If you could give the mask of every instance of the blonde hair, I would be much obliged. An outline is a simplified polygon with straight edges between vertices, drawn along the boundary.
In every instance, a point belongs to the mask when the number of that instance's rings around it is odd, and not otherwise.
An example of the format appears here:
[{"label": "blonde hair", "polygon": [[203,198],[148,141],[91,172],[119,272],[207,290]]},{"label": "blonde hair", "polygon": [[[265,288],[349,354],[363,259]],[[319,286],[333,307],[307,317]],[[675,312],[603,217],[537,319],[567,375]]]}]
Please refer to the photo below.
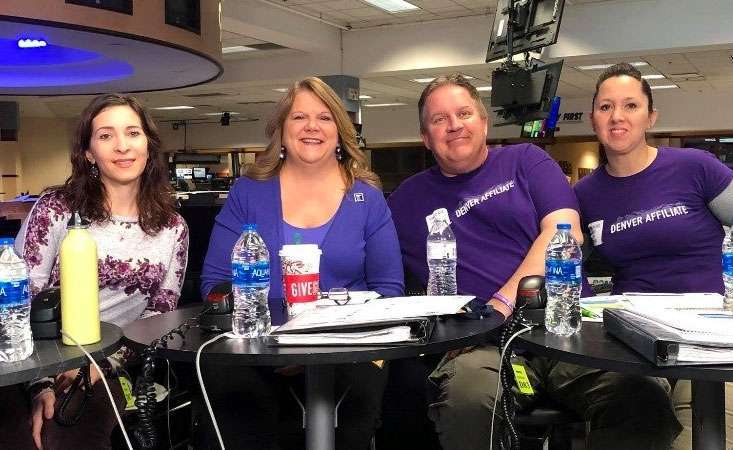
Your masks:
[{"label": "blonde hair", "polygon": [[280,156],[282,145],[282,135],[284,124],[291,109],[297,94],[302,91],[310,92],[320,99],[329,109],[333,116],[338,131],[339,141],[343,156],[339,164],[348,191],[357,179],[381,190],[381,184],[377,175],[369,170],[365,154],[358,147],[355,129],[339,98],[329,86],[317,77],[309,77],[294,83],[284,97],[278,102],[272,115],[267,123],[265,133],[269,143],[263,153],[257,157],[257,163],[244,166],[244,175],[257,180],[265,180],[278,175],[284,161]]}]

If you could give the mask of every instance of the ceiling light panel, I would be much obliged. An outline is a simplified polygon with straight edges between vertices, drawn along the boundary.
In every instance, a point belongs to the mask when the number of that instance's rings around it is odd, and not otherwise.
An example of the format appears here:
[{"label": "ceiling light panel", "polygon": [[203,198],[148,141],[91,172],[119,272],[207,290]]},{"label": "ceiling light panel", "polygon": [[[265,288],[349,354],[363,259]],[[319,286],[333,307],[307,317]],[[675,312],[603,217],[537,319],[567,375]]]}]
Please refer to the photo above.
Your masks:
[{"label": "ceiling light panel", "polygon": [[367,3],[389,12],[401,12],[418,10],[421,9],[417,6],[408,2],[401,0],[363,0]]}]

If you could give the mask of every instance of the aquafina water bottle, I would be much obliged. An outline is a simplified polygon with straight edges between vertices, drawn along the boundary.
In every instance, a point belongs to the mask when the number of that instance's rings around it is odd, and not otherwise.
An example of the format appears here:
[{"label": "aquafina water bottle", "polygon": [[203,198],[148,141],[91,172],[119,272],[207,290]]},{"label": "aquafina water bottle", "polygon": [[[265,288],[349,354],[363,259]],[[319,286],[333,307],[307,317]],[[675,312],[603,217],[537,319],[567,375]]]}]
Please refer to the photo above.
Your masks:
[{"label": "aquafina water bottle", "polygon": [[545,268],[545,280],[547,292],[547,302],[545,314],[545,327],[548,332],[565,336],[571,335],[579,331],[581,327],[581,314],[580,305],[582,252],[580,247],[570,231],[571,224],[557,224],[557,231],[549,243],[546,251]]},{"label": "aquafina water bottle", "polygon": [[450,227],[450,219],[446,209],[442,208],[435,211],[427,218],[429,233],[427,239],[427,260],[429,272],[427,295],[457,295],[456,273],[457,261],[456,239]]},{"label": "aquafina water bottle", "polygon": [[723,278],[725,290],[724,305],[728,308],[733,308],[733,242],[731,239],[731,233],[733,233],[733,226],[725,235],[722,247],[722,258]]},{"label": "aquafina water bottle", "polygon": [[268,303],[268,296],[270,284],[270,260],[267,246],[256,230],[256,224],[245,224],[242,229],[242,234],[233,247],[232,256],[232,285],[234,301],[234,310],[232,320],[232,330],[236,336],[250,338],[262,336],[269,333],[271,326],[271,321]]},{"label": "aquafina water bottle", "polygon": [[28,279],[28,271],[25,263],[14,251],[14,238],[0,238],[0,362],[13,362],[22,360],[30,356],[33,351],[33,344],[30,326],[30,303]]}]

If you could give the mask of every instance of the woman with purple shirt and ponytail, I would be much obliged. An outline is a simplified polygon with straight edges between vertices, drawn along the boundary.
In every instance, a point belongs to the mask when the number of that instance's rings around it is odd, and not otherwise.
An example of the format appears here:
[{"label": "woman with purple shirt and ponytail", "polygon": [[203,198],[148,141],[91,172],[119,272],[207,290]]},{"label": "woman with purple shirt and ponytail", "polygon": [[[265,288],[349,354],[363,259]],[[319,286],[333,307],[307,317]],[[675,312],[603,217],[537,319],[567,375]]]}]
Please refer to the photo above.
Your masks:
[{"label": "woman with purple shirt and ponytail", "polygon": [[[730,225],[733,217],[733,172],[709,153],[701,150],[649,146],[644,133],[654,125],[657,118],[650,86],[634,66],[624,63],[611,66],[599,76],[593,101],[592,125],[605,153],[603,164],[590,175],[578,182],[575,187],[580,207],[583,227],[590,237],[592,247],[613,269],[613,293],[634,292],[723,292],[721,260],[721,247],[724,234],[723,225]],[[691,447],[690,381],[685,380],[673,381],[674,386],[672,396],[677,416],[685,427],[671,448],[680,450]],[[728,423],[728,447],[733,446],[733,428]],[[733,405],[733,392],[726,386],[727,405]]]}]

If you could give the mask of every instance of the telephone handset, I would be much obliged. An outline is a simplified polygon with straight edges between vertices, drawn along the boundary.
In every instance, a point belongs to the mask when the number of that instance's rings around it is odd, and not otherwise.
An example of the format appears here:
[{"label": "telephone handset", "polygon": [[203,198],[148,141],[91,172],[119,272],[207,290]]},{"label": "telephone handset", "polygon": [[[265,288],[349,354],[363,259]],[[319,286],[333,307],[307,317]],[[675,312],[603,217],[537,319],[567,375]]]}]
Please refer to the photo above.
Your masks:
[{"label": "telephone handset", "polygon": [[199,321],[199,327],[204,330],[218,332],[232,331],[232,314],[234,307],[234,302],[231,281],[226,281],[218,284],[210,291],[205,300],[204,305],[209,308],[207,312],[202,315]]},{"label": "telephone handset", "polygon": [[60,302],[61,296],[59,287],[52,287],[41,291],[36,294],[31,301],[30,322],[32,334],[34,339],[57,339],[61,337],[61,309]]}]

